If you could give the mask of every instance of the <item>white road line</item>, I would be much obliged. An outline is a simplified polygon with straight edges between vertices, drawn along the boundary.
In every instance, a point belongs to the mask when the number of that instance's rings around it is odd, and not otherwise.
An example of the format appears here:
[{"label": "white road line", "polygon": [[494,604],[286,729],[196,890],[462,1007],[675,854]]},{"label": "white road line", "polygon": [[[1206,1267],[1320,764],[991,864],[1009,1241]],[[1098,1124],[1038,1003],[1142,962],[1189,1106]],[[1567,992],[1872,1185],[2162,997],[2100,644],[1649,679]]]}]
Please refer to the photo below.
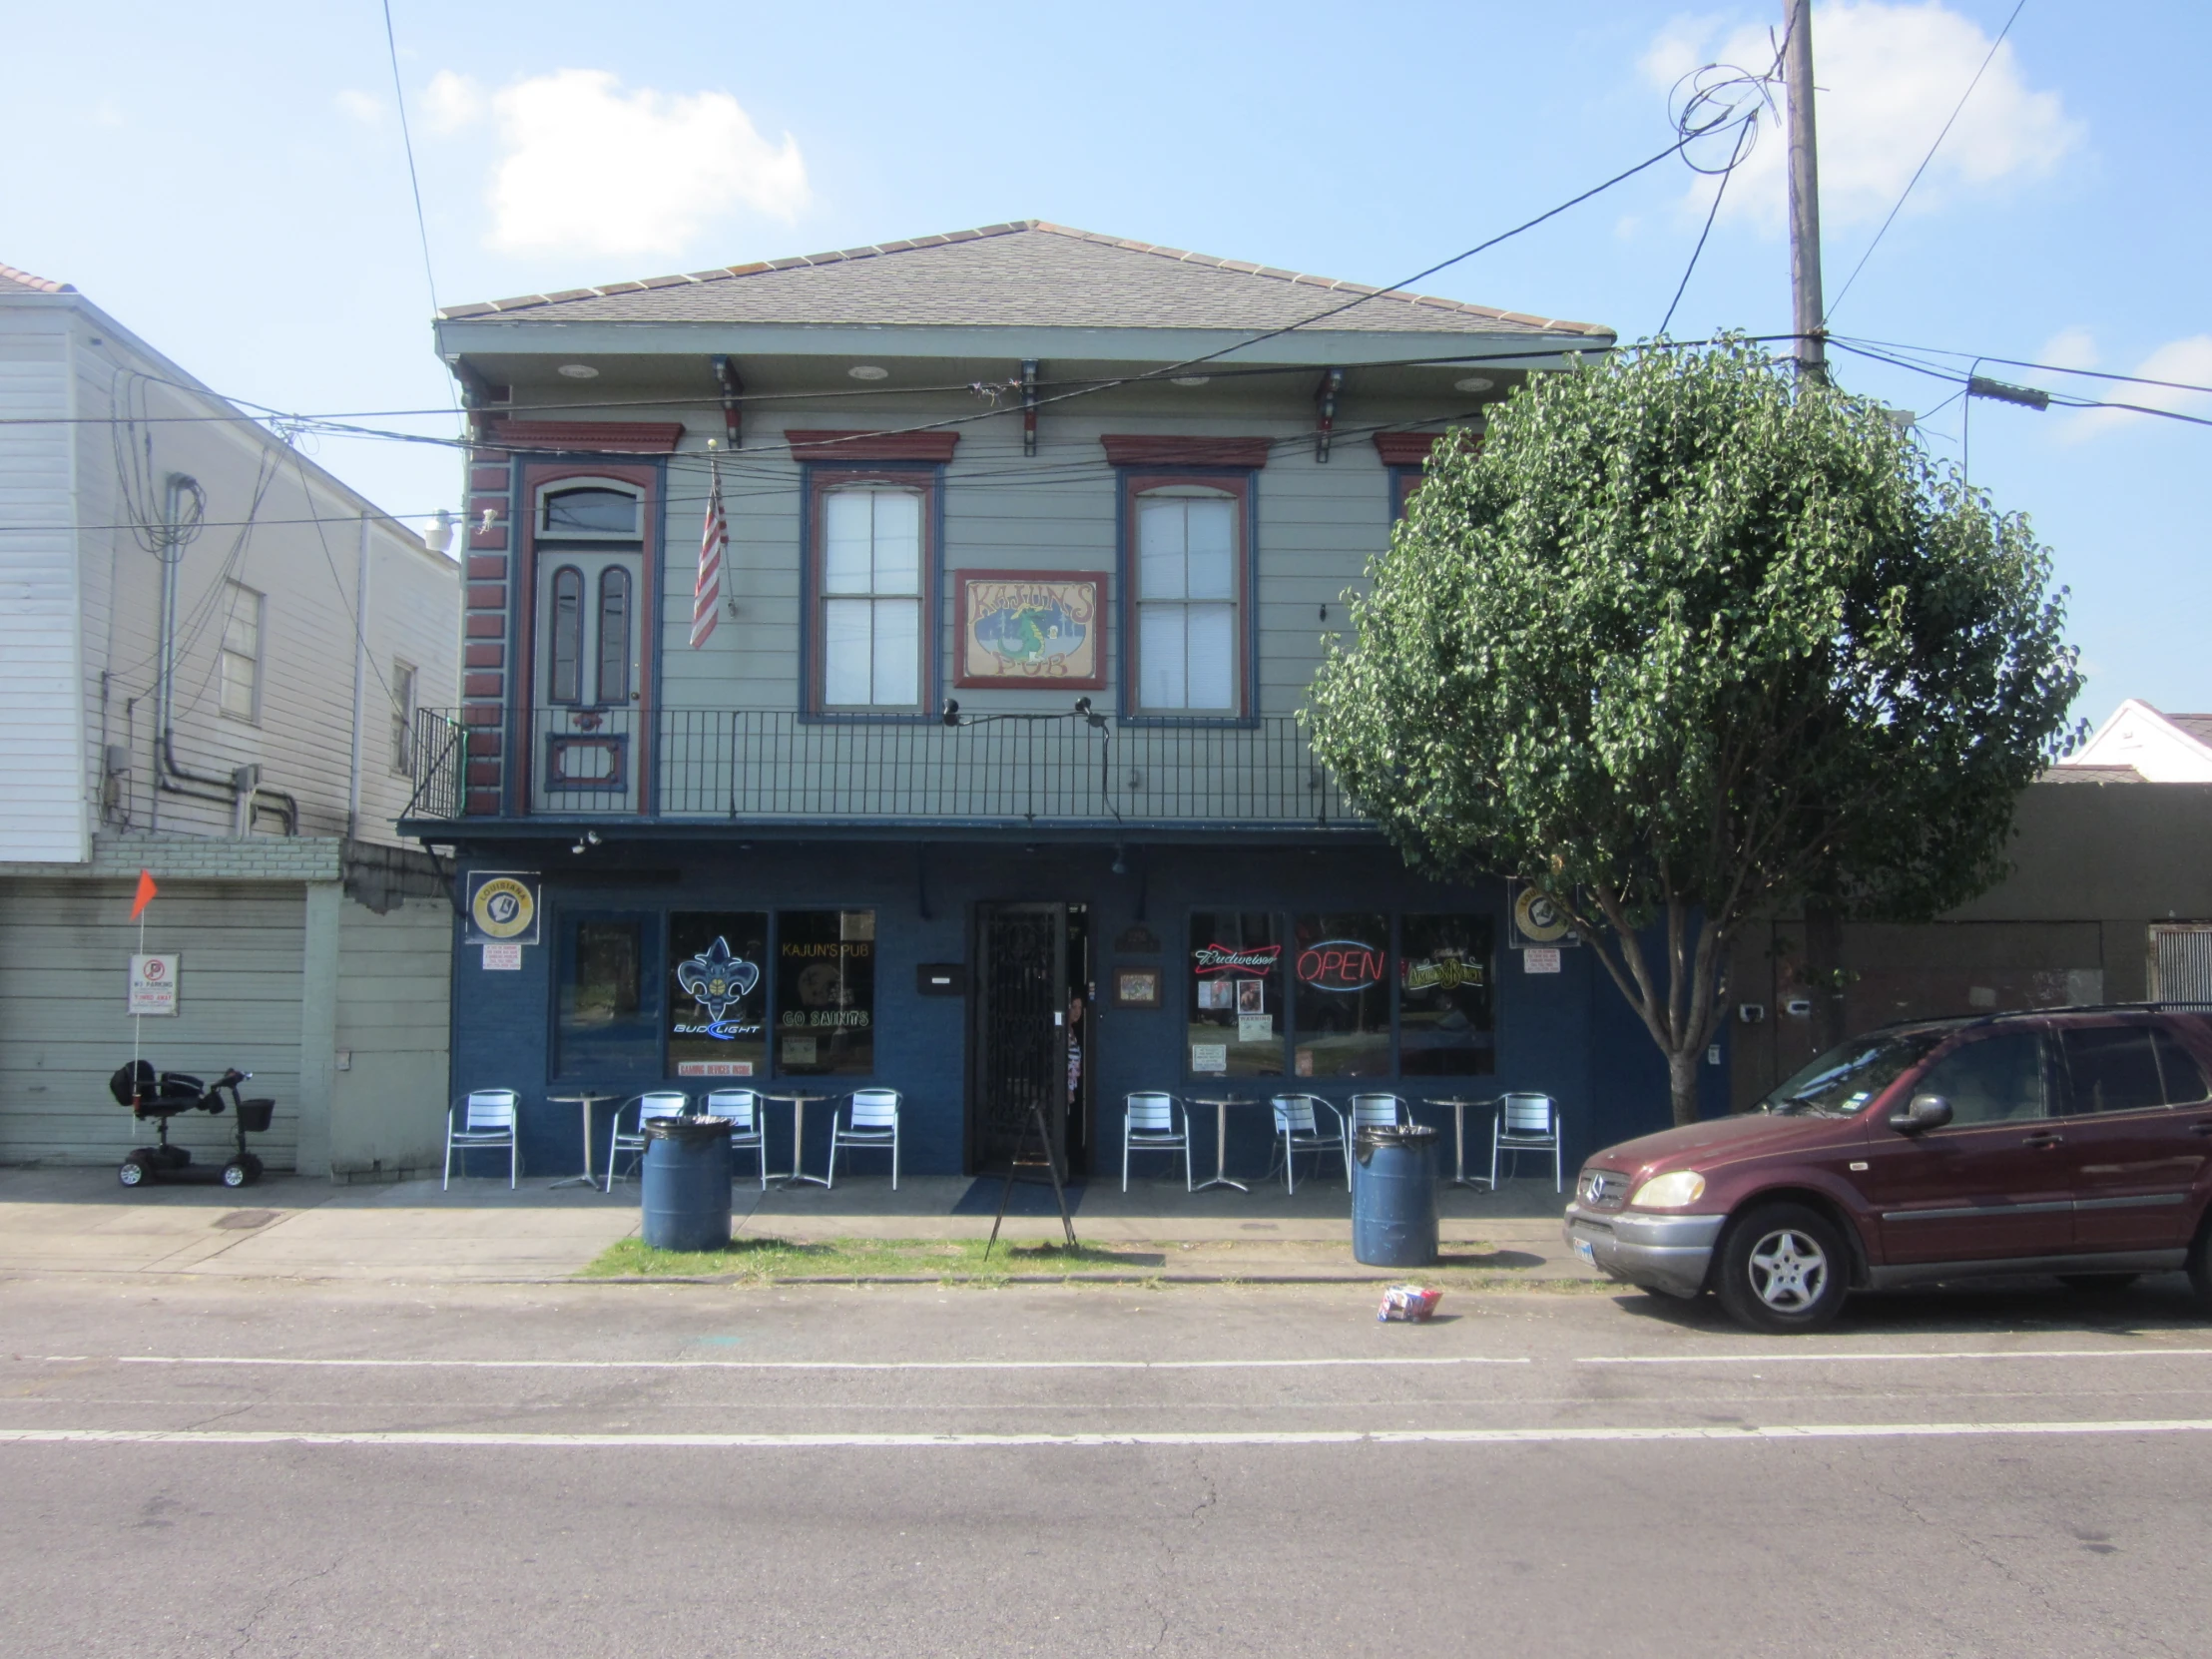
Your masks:
[{"label": "white road line", "polygon": [[1575,1364],[1599,1366],[1743,1365],[1945,1362],[2027,1360],[2087,1360],[2212,1357],[2212,1348],[2174,1349],[2134,1348],[2103,1350],[1903,1352],[1893,1353],[1797,1351],[1748,1354],[1582,1357]]},{"label": "white road line", "polygon": [[[1346,1368],[1425,1368],[1532,1364],[1528,1358],[1456,1357],[1396,1357],[1260,1360],[1151,1361],[976,1361],[954,1362],[479,1360],[276,1358],[189,1356],[116,1356],[111,1363],[123,1365],[348,1369],[768,1372],[843,1372],[1224,1371]],[[45,1356],[34,1358],[41,1363],[85,1364],[95,1356]]]},{"label": "white road line", "polygon": [[1342,1445],[1698,1442],[1781,1442],[1802,1440],[2013,1436],[2090,1436],[2212,1433],[2212,1419],[2146,1419],[2142,1420],[1801,1424],[1752,1426],[1684,1425],[1641,1427],[1267,1431],[1158,1431],[1004,1434],[972,1433],[555,1433],[432,1431],[196,1430],[68,1428],[0,1428],[0,1444],[98,1444],[236,1446],[288,1444],[337,1446],[562,1449],[692,1448],[697,1449],[891,1449],[1164,1446],[1173,1447],[1268,1447]]}]

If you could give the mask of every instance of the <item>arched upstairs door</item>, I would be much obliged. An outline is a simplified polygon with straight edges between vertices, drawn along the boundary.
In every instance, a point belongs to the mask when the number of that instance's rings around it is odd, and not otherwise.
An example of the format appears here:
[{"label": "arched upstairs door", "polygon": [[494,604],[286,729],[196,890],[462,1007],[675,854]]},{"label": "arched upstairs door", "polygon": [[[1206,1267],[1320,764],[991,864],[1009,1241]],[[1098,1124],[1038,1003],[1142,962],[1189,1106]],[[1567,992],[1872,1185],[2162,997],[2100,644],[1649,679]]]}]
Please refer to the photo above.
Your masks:
[{"label": "arched upstairs door", "polygon": [[568,475],[538,481],[530,494],[533,606],[529,767],[532,812],[555,816],[640,813],[654,729],[649,680],[646,553],[650,499],[643,483],[595,475]]}]

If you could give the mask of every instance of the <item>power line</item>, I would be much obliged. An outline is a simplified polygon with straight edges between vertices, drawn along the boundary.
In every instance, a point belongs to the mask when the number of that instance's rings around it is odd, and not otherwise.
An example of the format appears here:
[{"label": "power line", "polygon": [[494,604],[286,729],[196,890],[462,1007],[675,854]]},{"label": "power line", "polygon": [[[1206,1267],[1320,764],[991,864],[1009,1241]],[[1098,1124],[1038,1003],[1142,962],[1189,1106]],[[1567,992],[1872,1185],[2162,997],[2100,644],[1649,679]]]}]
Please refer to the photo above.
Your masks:
[{"label": "power line", "polygon": [[1684,294],[1715,223],[1730,180],[1741,156],[1744,139],[1751,129],[1750,124],[1756,117],[1756,113],[1743,121],[1728,167],[1722,171],[1713,202],[1689,261],[1657,332],[1663,337]]},{"label": "power line", "polygon": [[1917,352],[1962,358],[2049,373],[2057,373],[2208,395],[2212,395],[2212,386],[2018,359],[2011,359],[1986,353],[1974,353],[1948,348],[1906,344],[1860,336],[1843,336],[1865,346],[1876,346],[1899,352]]},{"label": "power line", "polygon": [[[1854,354],[1971,389],[1975,376],[1973,369],[1962,373],[1950,368],[1924,363],[1902,355],[1832,338],[1830,342]],[[2105,409],[2143,414],[2212,428],[2212,419],[2175,410],[2129,402],[2083,398],[2064,393],[2048,393],[2051,403],[2059,407],[2078,410]],[[1995,362],[2003,359],[1975,357],[1975,366],[1984,361]]]},{"label": "power line", "polygon": [[1824,321],[1839,307],[1929,166],[1967,102],[2024,7],[2026,0],[2017,0],[2013,10],[1925,157],[1834,300],[1825,308]]},{"label": "power line", "polygon": [[382,14],[398,114],[426,279],[433,313],[438,310],[437,294],[415,160],[412,150],[405,98],[398,60],[389,0],[382,0]]}]

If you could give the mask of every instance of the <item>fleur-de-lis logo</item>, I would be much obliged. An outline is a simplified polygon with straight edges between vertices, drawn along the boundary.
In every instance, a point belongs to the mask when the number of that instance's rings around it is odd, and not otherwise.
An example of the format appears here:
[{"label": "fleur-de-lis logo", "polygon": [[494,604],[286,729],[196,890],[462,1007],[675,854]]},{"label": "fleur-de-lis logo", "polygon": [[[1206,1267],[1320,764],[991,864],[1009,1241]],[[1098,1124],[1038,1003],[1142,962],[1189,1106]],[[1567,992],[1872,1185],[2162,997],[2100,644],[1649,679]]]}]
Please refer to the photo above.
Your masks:
[{"label": "fleur-de-lis logo", "polygon": [[748,996],[759,982],[761,969],[755,962],[733,955],[725,937],[718,936],[707,950],[681,963],[676,971],[680,986],[697,1001],[710,1022],[722,1022],[731,1008]]}]

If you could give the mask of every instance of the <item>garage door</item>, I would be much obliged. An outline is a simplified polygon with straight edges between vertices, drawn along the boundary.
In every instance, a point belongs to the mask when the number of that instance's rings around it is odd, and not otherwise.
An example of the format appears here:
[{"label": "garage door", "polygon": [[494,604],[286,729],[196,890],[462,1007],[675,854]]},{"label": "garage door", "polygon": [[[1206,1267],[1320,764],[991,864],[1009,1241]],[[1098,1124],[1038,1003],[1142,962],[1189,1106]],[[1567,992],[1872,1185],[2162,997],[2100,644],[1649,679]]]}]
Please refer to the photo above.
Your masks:
[{"label": "garage door", "polygon": [[[133,1022],[126,1012],[129,958],[140,949],[138,927],[129,922],[132,882],[79,880],[0,881],[0,1162],[110,1163],[148,1135],[108,1094],[107,1077],[133,1055]],[[233,1064],[256,1074],[247,1092],[277,1102],[272,1132],[251,1143],[273,1168],[291,1168],[296,1145],[304,898],[300,885],[164,882],[146,931],[146,951],[179,955],[178,1014],[140,1020],[141,1053],[157,1067],[212,1078]],[[198,1153],[215,1153],[232,1135],[231,1119],[194,1113],[174,1120],[173,1139]]]}]

